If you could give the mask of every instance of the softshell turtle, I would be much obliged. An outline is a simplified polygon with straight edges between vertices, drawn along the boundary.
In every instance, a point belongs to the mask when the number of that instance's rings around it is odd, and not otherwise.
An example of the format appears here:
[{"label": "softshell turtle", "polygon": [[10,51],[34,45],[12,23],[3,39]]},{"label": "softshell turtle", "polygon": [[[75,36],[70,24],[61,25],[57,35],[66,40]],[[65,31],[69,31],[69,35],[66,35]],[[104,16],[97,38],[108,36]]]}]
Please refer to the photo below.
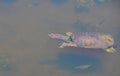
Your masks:
[{"label": "softshell turtle", "polygon": [[55,33],[52,33],[48,34],[48,36],[54,39],[62,40],[63,42],[59,47],[59,48],[63,48],[67,46],[72,47],[77,47],[90,48],[94,48],[103,49],[107,52],[112,53],[116,51],[113,46],[114,44],[114,40],[112,36],[110,35],[104,34],[93,32],[77,32],[79,33],[66,32],[66,35],[59,34]]}]

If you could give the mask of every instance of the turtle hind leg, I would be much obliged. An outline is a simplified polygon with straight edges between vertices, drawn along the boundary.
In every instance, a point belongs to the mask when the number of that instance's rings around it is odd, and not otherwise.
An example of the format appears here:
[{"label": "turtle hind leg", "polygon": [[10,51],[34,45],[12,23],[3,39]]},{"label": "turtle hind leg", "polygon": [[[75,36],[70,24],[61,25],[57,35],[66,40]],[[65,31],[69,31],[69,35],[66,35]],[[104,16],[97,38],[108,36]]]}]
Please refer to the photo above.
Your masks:
[{"label": "turtle hind leg", "polygon": [[106,52],[112,53],[116,52],[115,48],[112,47],[110,48],[105,49]]}]

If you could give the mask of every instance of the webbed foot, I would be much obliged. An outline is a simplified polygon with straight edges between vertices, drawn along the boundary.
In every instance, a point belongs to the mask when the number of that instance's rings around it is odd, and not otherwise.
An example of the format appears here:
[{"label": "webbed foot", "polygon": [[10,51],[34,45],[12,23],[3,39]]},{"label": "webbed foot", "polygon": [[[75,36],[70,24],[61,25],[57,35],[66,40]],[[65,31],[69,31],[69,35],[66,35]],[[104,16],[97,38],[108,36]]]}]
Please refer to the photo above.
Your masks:
[{"label": "webbed foot", "polygon": [[63,43],[57,48],[65,48],[63,47],[67,46],[67,43]]},{"label": "webbed foot", "polygon": [[104,51],[111,53],[113,53],[117,51],[112,47],[110,48],[108,48]]}]

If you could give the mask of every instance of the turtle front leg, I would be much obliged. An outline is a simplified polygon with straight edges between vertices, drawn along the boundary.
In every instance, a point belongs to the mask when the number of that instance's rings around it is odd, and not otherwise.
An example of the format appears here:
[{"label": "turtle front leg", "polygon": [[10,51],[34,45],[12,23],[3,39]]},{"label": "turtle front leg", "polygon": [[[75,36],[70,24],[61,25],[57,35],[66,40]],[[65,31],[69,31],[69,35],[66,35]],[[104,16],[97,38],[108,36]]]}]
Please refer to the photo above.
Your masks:
[{"label": "turtle front leg", "polygon": [[63,48],[67,46],[77,47],[78,46],[74,43],[62,43],[62,45],[58,48]]},{"label": "turtle front leg", "polygon": [[68,45],[67,44],[67,43],[63,42],[59,47],[59,48],[63,48]]}]

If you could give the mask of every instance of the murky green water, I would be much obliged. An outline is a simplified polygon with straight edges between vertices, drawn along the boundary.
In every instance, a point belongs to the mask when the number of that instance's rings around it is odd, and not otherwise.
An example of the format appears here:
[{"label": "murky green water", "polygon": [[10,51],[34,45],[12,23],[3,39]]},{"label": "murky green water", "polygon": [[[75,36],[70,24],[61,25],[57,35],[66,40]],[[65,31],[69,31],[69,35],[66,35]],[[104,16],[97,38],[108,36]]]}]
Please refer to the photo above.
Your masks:
[{"label": "murky green water", "polygon": [[[72,48],[59,49],[57,46],[58,42],[55,40],[53,40],[48,37],[48,33],[54,32],[55,33],[64,33],[68,31],[75,32],[94,32],[107,33],[112,35],[115,39],[115,43],[119,43],[117,42],[120,41],[120,14],[119,5],[120,1],[118,0],[8,0],[0,0],[0,76],[82,76],[119,76],[120,74],[120,68],[119,70],[120,62],[120,52],[119,48],[118,48],[116,53],[112,54],[106,53],[105,51],[101,50],[90,49]],[[75,69],[76,66],[85,65],[92,65],[87,69],[83,70],[79,69]]]}]

